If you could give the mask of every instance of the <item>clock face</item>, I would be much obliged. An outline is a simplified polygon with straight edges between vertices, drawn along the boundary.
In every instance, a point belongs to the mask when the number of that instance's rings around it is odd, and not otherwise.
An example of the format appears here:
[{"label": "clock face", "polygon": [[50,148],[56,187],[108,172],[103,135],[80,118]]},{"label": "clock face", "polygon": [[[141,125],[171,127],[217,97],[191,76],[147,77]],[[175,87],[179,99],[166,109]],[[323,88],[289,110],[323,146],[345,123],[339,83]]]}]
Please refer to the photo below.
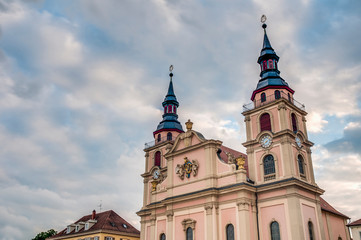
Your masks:
[{"label": "clock face", "polygon": [[299,136],[296,136],[295,140],[298,147],[301,147],[302,146],[302,142]]},{"label": "clock face", "polygon": [[260,141],[261,146],[265,148],[268,148],[272,143],[272,137],[269,135],[266,135],[262,136],[262,137]]},{"label": "clock face", "polygon": [[158,179],[160,176],[160,171],[161,170],[157,169],[153,172],[153,177],[154,179]]}]

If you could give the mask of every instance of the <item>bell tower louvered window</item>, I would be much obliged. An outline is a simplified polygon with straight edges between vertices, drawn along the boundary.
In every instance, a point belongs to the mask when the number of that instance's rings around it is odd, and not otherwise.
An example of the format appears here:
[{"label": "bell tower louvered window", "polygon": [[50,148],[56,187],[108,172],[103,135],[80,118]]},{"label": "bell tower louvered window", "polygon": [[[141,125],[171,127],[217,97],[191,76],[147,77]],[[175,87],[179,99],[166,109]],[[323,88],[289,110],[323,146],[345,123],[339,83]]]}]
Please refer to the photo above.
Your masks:
[{"label": "bell tower louvered window", "polygon": [[271,123],[270,116],[268,113],[265,113],[261,115],[260,120],[260,126],[261,132],[264,131],[269,130],[267,131],[272,131],[271,127]]},{"label": "bell tower louvered window", "polygon": [[154,166],[156,166],[160,167],[161,165],[161,153],[162,152],[158,151],[155,153]]},{"label": "bell tower louvered window", "polygon": [[297,121],[296,116],[293,112],[291,115],[292,125],[293,132],[295,132],[295,134],[298,130],[297,125]]}]

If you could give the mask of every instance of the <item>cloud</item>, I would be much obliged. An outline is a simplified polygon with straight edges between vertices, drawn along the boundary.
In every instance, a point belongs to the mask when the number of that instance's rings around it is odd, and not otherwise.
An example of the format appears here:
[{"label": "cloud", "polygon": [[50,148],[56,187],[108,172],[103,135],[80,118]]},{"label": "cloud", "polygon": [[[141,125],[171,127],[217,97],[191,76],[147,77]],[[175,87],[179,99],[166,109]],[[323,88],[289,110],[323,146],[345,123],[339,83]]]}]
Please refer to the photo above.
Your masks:
[{"label": "cloud", "polygon": [[[179,119],[182,124],[190,118],[194,123],[194,128],[207,138],[220,139],[228,146],[242,151],[241,143],[246,140],[242,114],[242,104],[247,103],[259,79],[259,67],[256,62],[262,43],[263,32],[258,17],[265,13],[268,18],[268,32],[272,45],[280,57],[281,75],[296,92],[296,99],[305,103],[309,112],[308,127],[310,132],[324,135],[328,139],[335,139],[329,116],[345,121],[344,136],[322,147],[316,147],[315,160],[317,182],[326,189],[325,198],[337,208],[348,214],[358,204],[353,201],[361,197],[355,181],[360,181],[353,168],[357,167],[359,122],[360,60],[360,45],[353,41],[360,38],[358,31],[360,4],[334,2],[325,6],[315,1],[277,1],[277,4],[258,1],[229,1],[225,4],[215,1],[91,1],[60,1],[55,4],[50,1],[0,1],[1,20],[0,59],[0,182],[1,187],[0,212],[2,219],[0,233],[2,239],[28,239],[51,228],[59,230],[97,207],[102,199],[103,209],[112,209],[139,228],[139,218],[134,214],[142,205],[143,184],[140,175],[144,170],[143,143],[152,140],[152,132],[161,120],[163,100],[169,83],[168,65],[175,65],[173,80],[176,94],[180,103]],[[342,202],[336,191],[340,188],[349,190],[347,201]],[[335,154],[337,164],[343,168],[338,173],[333,164]],[[340,173],[348,176],[343,180]]]},{"label": "cloud", "polygon": [[341,153],[356,153],[360,155],[361,157],[361,151],[360,147],[361,141],[361,119],[359,118],[358,117],[357,121],[353,121],[348,123],[343,132],[343,137],[325,144],[325,146],[330,152]]},{"label": "cloud", "polygon": [[313,155],[314,169],[317,183],[322,189],[326,190],[324,197],[327,201],[332,200],[332,204],[336,209],[355,220],[357,220],[361,213],[358,207],[359,204],[357,196],[361,195],[361,159],[359,154],[351,153],[336,153],[321,146],[316,146]]}]

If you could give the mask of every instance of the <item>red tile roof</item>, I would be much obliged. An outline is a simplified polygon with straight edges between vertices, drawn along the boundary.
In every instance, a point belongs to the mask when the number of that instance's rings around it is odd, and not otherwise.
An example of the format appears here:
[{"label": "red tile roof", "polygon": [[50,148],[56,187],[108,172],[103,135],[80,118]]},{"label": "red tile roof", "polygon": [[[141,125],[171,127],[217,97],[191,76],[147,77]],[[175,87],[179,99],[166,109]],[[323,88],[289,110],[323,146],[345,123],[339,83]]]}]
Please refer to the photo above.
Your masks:
[{"label": "red tile roof", "polygon": [[348,219],[349,219],[349,217],[343,214],[338,211],[322,198],[320,196],[320,200],[321,208],[323,211],[331,212],[332,213]]},{"label": "red tile roof", "polygon": [[[112,210],[103,212],[99,213],[98,212],[95,216],[96,223],[87,230],[81,229],[77,232],[73,231],[67,234],[67,228],[66,228],[50,238],[48,239],[65,236],[74,235],[81,233],[85,234],[88,230],[90,232],[103,230],[108,230],[114,232],[119,232],[119,234],[124,234],[124,233],[140,235],[140,231],[135,228],[116,213]],[[92,219],[92,214],[84,216],[74,223],[75,224],[82,222],[86,222]]]},{"label": "red tile roof", "polygon": [[241,156],[242,156],[246,159],[245,164],[244,166],[247,171],[247,177],[248,175],[248,162],[247,155],[238,151],[227,147],[222,145],[220,148],[222,150],[220,154],[219,155],[221,158],[221,160],[227,163],[228,163],[228,157],[226,153],[226,152],[230,153],[233,157],[237,158]]},{"label": "red tile roof", "polygon": [[359,219],[357,220],[352,222],[346,225],[349,226],[360,226],[361,224],[361,219]]}]

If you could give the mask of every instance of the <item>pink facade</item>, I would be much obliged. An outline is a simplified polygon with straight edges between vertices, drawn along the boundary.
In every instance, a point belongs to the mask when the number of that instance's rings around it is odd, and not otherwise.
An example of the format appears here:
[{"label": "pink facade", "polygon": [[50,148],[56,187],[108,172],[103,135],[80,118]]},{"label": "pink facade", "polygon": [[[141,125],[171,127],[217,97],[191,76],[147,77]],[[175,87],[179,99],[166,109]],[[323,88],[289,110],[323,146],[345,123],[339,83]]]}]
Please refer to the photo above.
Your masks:
[{"label": "pink facade", "polygon": [[[144,184],[144,197],[142,209],[137,213],[141,218],[141,240],[157,240],[166,235],[166,239],[206,240],[259,240],[263,240],[346,239],[350,239],[345,224],[347,217],[336,211],[320,197],[324,191],[318,187],[315,180],[311,152],[312,143],[307,137],[306,118],[307,113],[302,105],[293,98],[294,92],[280,76],[277,67],[278,57],[273,50],[265,32],[264,48],[258,62],[272,61],[272,66],[262,66],[261,79],[251,97],[253,106],[245,109],[243,113],[246,126],[246,140],[243,144],[247,150],[247,155],[223,146],[221,141],[205,138],[199,132],[192,130],[192,122],[188,120],[185,133],[178,124],[177,115],[168,111],[164,114],[173,114],[163,119],[154,135],[156,144],[145,146],[145,171],[142,175]],[[167,96],[167,104],[177,104],[171,80]],[[157,152],[161,153],[161,163],[158,167],[155,156]],[[158,133],[161,140],[168,136],[170,131],[175,138],[158,141]],[[176,128],[175,130],[163,128],[165,123]]]}]

